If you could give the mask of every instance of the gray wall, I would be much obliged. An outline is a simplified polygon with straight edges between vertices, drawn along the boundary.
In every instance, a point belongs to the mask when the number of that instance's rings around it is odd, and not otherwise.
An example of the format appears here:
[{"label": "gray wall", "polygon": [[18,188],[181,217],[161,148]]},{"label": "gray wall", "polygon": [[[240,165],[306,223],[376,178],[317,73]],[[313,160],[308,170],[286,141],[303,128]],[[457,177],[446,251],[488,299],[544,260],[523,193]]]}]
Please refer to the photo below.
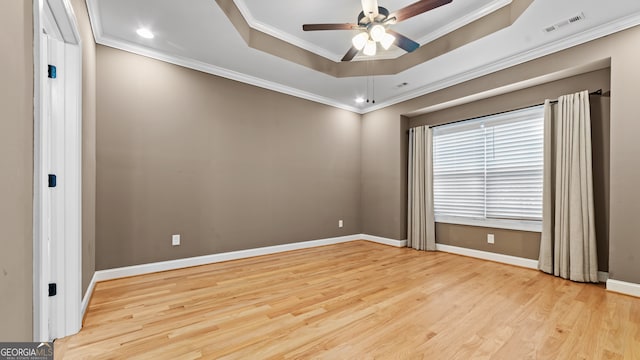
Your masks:
[{"label": "gray wall", "polygon": [[[610,69],[606,68],[528,88],[411,118],[409,126],[432,125],[447,123],[543,103],[546,98],[556,98],[561,95],[572,93],[588,89],[592,90],[601,89],[606,93],[610,88]],[[590,96],[592,115],[592,128],[593,162],[596,230],[597,234],[599,271],[608,271],[609,225],[609,126],[610,122],[609,107],[609,97],[603,96]],[[438,224],[436,236],[438,243],[464,247],[533,259],[538,259],[540,233],[502,230],[489,228],[446,224]],[[489,233],[496,235],[495,244],[487,244],[486,238]]]},{"label": "gray wall", "polygon": [[366,234],[395,239],[406,239],[406,184],[404,190],[399,184],[406,183],[406,162],[404,153],[398,150],[407,148],[402,140],[406,137],[399,135],[406,129],[407,121],[400,121],[399,114],[384,109],[364,115],[362,123],[362,169],[361,192],[362,196],[361,213],[363,223],[362,230]]},{"label": "gray wall", "polygon": [[3,72],[0,88],[0,172],[0,286],[0,341],[30,341],[32,337],[32,203],[33,173],[33,102],[32,5],[30,1],[13,0],[4,2],[0,14],[0,46],[3,50],[0,56],[0,68]]},{"label": "gray wall", "polygon": [[[529,80],[572,71],[607,59],[611,60],[610,139],[610,155],[609,274],[612,279],[640,283],[640,268],[637,264],[640,259],[640,244],[637,240],[638,226],[637,216],[640,212],[640,191],[636,188],[640,180],[640,168],[637,157],[640,152],[640,124],[637,120],[637,104],[640,97],[640,71],[636,68],[640,62],[640,47],[628,45],[640,43],[640,26],[578,46],[420,97],[363,116],[363,130],[368,127],[385,128],[386,132],[368,132],[373,138],[363,138],[363,144],[367,144],[369,150],[363,152],[363,176],[362,201],[369,206],[362,213],[363,232],[398,239],[406,238],[406,228],[397,224],[400,212],[395,204],[402,203],[406,185],[401,176],[402,166],[391,163],[393,158],[400,159],[405,149],[392,144],[400,144],[403,133],[400,116],[423,108],[489,90]],[[373,159],[380,151],[385,153],[384,161],[378,165]],[[380,203],[381,194],[385,194],[384,199],[390,206]]]},{"label": "gray wall", "polygon": [[[443,244],[508,255],[537,260],[540,246],[540,233],[523,231],[461,225],[441,223],[436,223],[436,243]],[[487,234],[494,234],[495,244],[487,244]]]},{"label": "gray wall", "polygon": [[[360,233],[360,115],[102,46],[97,46],[97,151],[96,268],[101,269]],[[182,235],[182,246],[171,247],[171,234]],[[338,228],[338,219],[344,220],[344,228]]]}]

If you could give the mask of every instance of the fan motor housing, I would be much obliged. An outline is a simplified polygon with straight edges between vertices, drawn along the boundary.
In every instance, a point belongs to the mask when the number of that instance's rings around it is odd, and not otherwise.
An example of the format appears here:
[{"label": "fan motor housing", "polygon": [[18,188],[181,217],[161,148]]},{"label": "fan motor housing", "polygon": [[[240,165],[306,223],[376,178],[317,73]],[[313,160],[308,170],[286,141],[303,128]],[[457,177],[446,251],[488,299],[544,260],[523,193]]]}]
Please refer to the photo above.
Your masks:
[{"label": "fan motor housing", "polygon": [[[387,18],[389,14],[389,12],[386,8],[382,7],[378,7],[378,11],[379,15],[373,20],[376,22],[381,22]],[[371,22],[368,16],[363,13],[365,12],[361,11],[358,17],[358,19],[357,23],[360,25],[366,25]],[[365,22],[362,21],[365,20]]]}]

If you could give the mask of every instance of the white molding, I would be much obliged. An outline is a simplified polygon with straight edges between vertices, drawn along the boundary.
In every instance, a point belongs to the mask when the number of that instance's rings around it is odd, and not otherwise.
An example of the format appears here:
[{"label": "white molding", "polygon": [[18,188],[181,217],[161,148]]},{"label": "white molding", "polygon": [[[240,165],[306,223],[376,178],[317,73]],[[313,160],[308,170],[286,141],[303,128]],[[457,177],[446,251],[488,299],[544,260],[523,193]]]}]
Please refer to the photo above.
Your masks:
[{"label": "white molding", "polygon": [[179,269],[189,267],[209,264],[226,261],[248,258],[258,256],[278,253],[288,251],[342,243],[360,240],[365,240],[395,247],[406,247],[406,240],[397,240],[364,234],[356,234],[345,236],[271,246],[259,248],[242,250],[174,260],[95,271],[82,300],[81,320],[84,317],[97,282],[164,271]]},{"label": "white molding", "polygon": [[392,239],[376,236],[364,234],[361,234],[361,239],[386,245],[397,247],[406,247],[407,245],[407,240],[398,240]]},{"label": "white molding", "polygon": [[98,9],[97,0],[86,0],[86,4],[88,12],[90,25],[92,29],[92,32],[94,36],[94,41],[99,44],[99,39],[103,38],[103,28],[101,20]]},{"label": "white molding", "polygon": [[[436,250],[439,251],[472,257],[512,265],[538,270],[538,260],[536,260],[519,257],[489,252],[459,247],[443,244],[436,244]],[[604,283],[608,283],[608,272],[598,271],[598,282]]]},{"label": "white molding", "polygon": [[381,102],[377,102],[375,105],[362,110],[362,114],[368,113],[449,87],[495,72],[502,70],[570,48],[614,33],[619,32],[640,24],[640,13],[634,13],[621,19],[617,19],[574,35],[510,56],[471,69],[434,82],[401,95]]},{"label": "white molding", "polygon": [[45,0],[56,22],[56,27],[58,27],[58,31],[65,43],[72,44],[80,44],[81,38],[75,14],[69,0]]},{"label": "white molding", "polygon": [[44,0],[34,0],[33,5],[34,39],[33,57],[34,63],[34,139],[33,198],[33,336],[33,341],[48,341],[48,305],[45,287],[48,270],[48,255],[47,248],[43,246],[46,223],[43,219],[47,216],[45,211],[47,198],[43,195],[44,183],[44,173],[43,164],[45,155],[44,151],[46,139],[46,124],[41,120],[46,114],[46,103],[47,99],[44,95],[44,88],[41,84],[46,63],[46,38],[42,32],[45,25],[43,17],[44,11]]},{"label": "white molding", "polygon": [[188,267],[203,265],[258,256],[278,253],[288,251],[342,243],[362,239],[361,234],[352,235],[301,242],[249,249],[194,257],[144,264],[111,269],[96,271],[94,276],[96,282],[163,271],[172,270]]},{"label": "white molding", "polygon": [[259,21],[253,16],[244,1],[239,0],[235,0],[234,3],[249,26],[253,29],[274,37],[298,47],[316,54],[336,62],[339,62],[343,56],[316,45],[286,32]]},{"label": "white molding", "polygon": [[[81,277],[82,269],[82,49],[80,43],[76,44],[64,44],[65,52],[64,63],[66,68],[65,91],[64,99],[65,103],[64,118],[64,177],[61,185],[65,188],[64,212],[65,222],[64,253],[61,257],[65,262],[58,268],[63,269],[63,290],[66,294],[59,299],[64,299],[65,317],[64,331],[58,337],[71,335],[80,331],[82,322],[81,311],[82,281]],[[57,262],[62,261],[58,257]]]},{"label": "white molding", "polygon": [[457,18],[444,26],[420,38],[416,41],[422,45],[426,44],[471,23],[488,15],[512,3],[513,0],[494,0],[473,12]]},{"label": "white molding", "polygon": [[519,257],[471,249],[465,248],[442,244],[436,244],[436,250],[439,251],[472,257],[516,266],[538,270],[538,261]]},{"label": "white molding", "polygon": [[[149,49],[133,43],[109,37],[104,34],[100,19],[98,6],[96,0],[87,0],[87,6],[96,43],[162,61],[226,78],[300,98],[331,106],[360,114],[365,114],[371,112],[430,93],[538,58],[633,27],[640,24],[640,13],[631,14],[624,18],[615,20],[542,46],[494,61],[434,82],[414,90],[378,103],[376,105],[366,108],[359,107],[271,81],[266,80],[195,60]],[[488,5],[486,11],[490,10],[492,6],[497,7],[501,2],[497,1]],[[239,5],[239,10],[243,11]]]},{"label": "white molding", "polygon": [[521,231],[536,232],[542,232],[542,221],[517,220],[495,219],[482,219],[458,217],[454,216],[436,215],[435,220],[436,223],[441,223],[463,225],[489,228],[517,230]]},{"label": "white molding", "polygon": [[82,300],[81,307],[81,319],[84,319],[85,314],[87,309],[97,281],[96,280],[96,273],[95,271],[85,293]]},{"label": "white molding", "polygon": [[122,40],[112,38],[108,36],[103,36],[95,41],[101,45],[107,46],[139,55],[195,70],[266,89],[319,103],[357,113],[360,113],[361,109],[354,106],[341,103],[335,100],[281,84],[231,70],[192,59],[175,55],[171,55]]},{"label": "white molding", "polygon": [[[95,271],[82,300],[82,319],[84,317],[97,282],[164,271],[173,270],[189,267],[216,263],[225,261],[241,259],[295,250],[342,243],[360,240],[364,240],[395,247],[407,247],[407,240],[399,240],[364,234],[355,234],[346,236],[330,238],[250,249],[167,261]],[[537,269],[538,261],[534,260],[458,247],[441,244],[436,244],[436,250],[446,252],[528,268]],[[607,281],[608,273],[599,272],[598,277],[601,282]]]},{"label": "white molding", "polygon": [[376,236],[364,234],[356,234],[346,236],[322,239],[250,249],[172,260],[117,268],[95,271],[88,287],[82,299],[81,314],[82,320],[88,308],[89,303],[97,282],[164,271],[173,270],[189,267],[260,256],[295,250],[336,244],[360,240],[364,240],[386,245],[397,247],[406,247],[407,240],[397,240]]},{"label": "white molding", "polygon": [[[69,0],[33,0],[34,36],[34,146],[33,247],[33,341],[49,341],[54,338],[67,336],[79,331],[81,326],[81,209],[81,100],[82,56],[78,25]],[[63,122],[53,128],[46,119],[49,115],[49,100],[46,90],[51,85],[55,100],[61,102],[55,113]],[[59,68],[59,79],[52,83],[45,78],[48,61],[53,55]],[[60,176],[61,182],[55,190],[48,189],[46,175],[52,168]],[[66,25],[67,43],[52,36],[50,42],[44,32],[46,27],[51,34],[62,36],[63,32],[49,27]],[[48,296],[46,285],[51,282],[57,282],[59,290],[58,296],[52,298]],[[51,136],[56,136],[58,142],[56,159],[50,159]],[[53,221],[47,220],[51,211],[56,211],[59,217]],[[52,195],[57,197],[56,209],[50,209]],[[49,243],[49,236],[53,236],[55,243]]]},{"label": "white molding", "polygon": [[606,58],[594,61],[585,65],[563,70],[510,84],[496,88],[465,96],[429,106],[409,112],[403,115],[411,117],[422,115],[446,109],[505,94],[547,83],[594,71],[607,68],[611,66],[611,57]]},{"label": "white molding", "polygon": [[608,291],[610,291],[632,296],[640,297],[640,284],[633,283],[616,280],[612,279],[608,279],[606,283],[606,287]]},{"label": "white molding", "polygon": [[303,249],[336,244],[360,240],[364,240],[396,247],[406,247],[407,240],[397,240],[365,234],[356,234],[352,235],[279,245],[250,249],[194,257],[151,263],[96,271],[92,279],[89,287],[83,301],[83,313],[88,303],[91,293],[96,282],[163,271],[173,270],[182,268],[202,265],[272,254],[294,250]]}]

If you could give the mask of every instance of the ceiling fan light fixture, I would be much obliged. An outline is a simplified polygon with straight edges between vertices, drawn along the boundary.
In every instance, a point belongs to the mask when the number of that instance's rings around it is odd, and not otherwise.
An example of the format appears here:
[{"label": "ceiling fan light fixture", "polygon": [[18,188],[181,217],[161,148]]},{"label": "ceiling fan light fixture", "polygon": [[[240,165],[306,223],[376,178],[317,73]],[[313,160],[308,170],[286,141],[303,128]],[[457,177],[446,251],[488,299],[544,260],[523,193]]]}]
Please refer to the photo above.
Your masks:
[{"label": "ceiling fan light fixture", "polygon": [[366,45],[368,40],[369,40],[369,36],[367,32],[361,32],[352,38],[352,43],[354,47],[358,50],[362,50],[365,46]]},{"label": "ceiling fan light fixture", "polygon": [[386,50],[388,50],[393,43],[394,43],[396,39],[395,36],[392,35],[386,32],[380,41],[381,46]]},{"label": "ceiling fan light fixture", "polygon": [[364,47],[363,53],[368,56],[373,56],[376,54],[377,46],[375,41],[370,40],[369,39]]},{"label": "ceiling fan light fixture", "polygon": [[378,5],[378,0],[361,0],[363,10],[358,14],[356,23],[302,24],[302,31],[337,30],[360,30],[352,39],[352,45],[340,61],[352,61],[357,54],[361,52],[368,56],[376,56],[377,46],[379,42],[382,49],[387,50],[394,45],[408,53],[412,52],[419,48],[420,44],[395,31],[387,30],[389,26],[400,22],[453,2],[453,0],[418,0],[391,13],[385,8]]},{"label": "ceiling fan light fixture", "polygon": [[369,34],[372,40],[378,42],[376,41],[381,41],[384,36],[386,33],[384,26],[380,24],[374,24],[369,30]]}]

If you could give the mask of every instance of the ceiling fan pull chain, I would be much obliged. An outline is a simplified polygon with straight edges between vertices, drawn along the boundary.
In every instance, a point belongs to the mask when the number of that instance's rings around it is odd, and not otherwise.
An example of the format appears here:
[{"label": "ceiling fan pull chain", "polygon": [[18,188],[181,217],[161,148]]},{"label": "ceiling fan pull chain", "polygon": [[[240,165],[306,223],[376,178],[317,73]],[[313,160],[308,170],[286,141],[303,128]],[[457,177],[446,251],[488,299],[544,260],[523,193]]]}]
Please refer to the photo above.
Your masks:
[{"label": "ceiling fan pull chain", "polygon": [[375,75],[372,75],[372,103],[375,104]]},{"label": "ceiling fan pull chain", "polygon": [[366,61],[366,67],[367,71],[366,80],[366,98],[367,96],[366,102],[369,103],[370,101],[370,93],[369,89],[370,75],[370,70],[369,72],[370,65],[370,61]]},{"label": "ceiling fan pull chain", "polygon": [[372,66],[372,104],[375,104],[375,74],[373,74],[373,64]]},{"label": "ceiling fan pull chain", "polygon": [[368,74],[366,77],[366,91],[367,97],[366,102],[369,103],[370,101],[370,94],[369,87],[370,77]]}]

